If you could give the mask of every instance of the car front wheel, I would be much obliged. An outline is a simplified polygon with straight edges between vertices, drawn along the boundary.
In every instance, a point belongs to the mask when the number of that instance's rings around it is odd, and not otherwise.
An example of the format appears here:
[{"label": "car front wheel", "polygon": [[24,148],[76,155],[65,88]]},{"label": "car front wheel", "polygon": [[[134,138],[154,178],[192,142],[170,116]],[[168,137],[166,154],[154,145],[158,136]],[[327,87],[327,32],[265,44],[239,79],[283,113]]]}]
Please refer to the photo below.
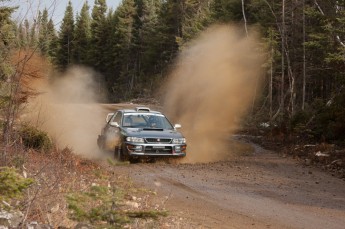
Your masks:
[{"label": "car front wheel", "polygon": [[124,155],[123,149],[121,145],[115,147],[115,153],[114,151],[115,155],[115,158],[119,161],[125,161],[126,159],[126,157]]}]

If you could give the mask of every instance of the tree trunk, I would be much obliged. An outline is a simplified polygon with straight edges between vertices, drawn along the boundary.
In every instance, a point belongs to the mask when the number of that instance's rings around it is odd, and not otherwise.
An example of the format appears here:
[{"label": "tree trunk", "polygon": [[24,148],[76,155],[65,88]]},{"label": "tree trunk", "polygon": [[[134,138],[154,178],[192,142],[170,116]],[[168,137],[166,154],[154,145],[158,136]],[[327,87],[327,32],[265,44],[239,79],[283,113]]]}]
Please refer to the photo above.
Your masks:
[{"label": "tree trunk", "polygon": [[[273,92],[272,94],[273,90],[273,67],[274,53],[274,49],[273,45],[271,45],[271,52],[270,75],[269,91],[269,95],[270,111],[270,121],[272,121],[273,113]],[[271,43],[272,43],[273,37],[271,37]]]},{"label": "tree trunk", "polygon": [[303,0],[303,77],[302,94],[302,110],[306,109],[305,108],[306,88],[306,52],[305,45],[306,39],[305,22],[305,0]]},{"label": "tree trunk", "polygon": [[281,43],[282,41],[281,48],[281,54],[282,52],[281,59],[281,83],[280,102],[280,112],[283,113],[284,113],[284,97],[285,99],[284,93],[284,89],[285,71],[285,57],[284,59],[285,53],[285,0],[282,0],[282,17],[281,36]]},{"label": "tree trunk", "polygon": [[245,11],[245,7],[244,0],[242,0],[242,11],[244,23],[245,28],[246,36],[248,36],[247,21]]}]

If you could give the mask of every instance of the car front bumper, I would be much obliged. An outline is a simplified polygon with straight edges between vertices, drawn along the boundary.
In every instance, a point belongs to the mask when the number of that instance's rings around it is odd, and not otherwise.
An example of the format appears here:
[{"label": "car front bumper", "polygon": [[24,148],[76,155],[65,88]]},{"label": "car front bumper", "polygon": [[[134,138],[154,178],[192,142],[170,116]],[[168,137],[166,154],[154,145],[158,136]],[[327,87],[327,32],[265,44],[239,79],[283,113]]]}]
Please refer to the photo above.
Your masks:
[{"label": "car front bumper", "polygon": [[125,142],[126,150],[128,154],[128,156],[143,157],[182,157],[186,156],[186,144],[155,144],[139,143]]}]

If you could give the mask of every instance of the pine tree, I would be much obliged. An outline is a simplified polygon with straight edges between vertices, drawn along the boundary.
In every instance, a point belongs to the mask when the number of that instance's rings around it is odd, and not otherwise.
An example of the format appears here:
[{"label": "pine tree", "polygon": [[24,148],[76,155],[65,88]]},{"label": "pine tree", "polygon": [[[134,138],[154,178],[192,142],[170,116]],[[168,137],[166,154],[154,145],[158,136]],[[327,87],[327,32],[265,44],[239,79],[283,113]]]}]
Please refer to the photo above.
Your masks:
[{"label": "pine tree", "polygon": [[133,70],[132,79],[133,77],[132,88],[138,79],[140,74],[141,68],[141,64],[142,42],[142,34],[141,32],[143,24],[143,13],[144,1],[142,0],[135,0],[134,3],[134,11],[132,15],[133,18],[132,35],[130,51],[131,58],[133,66]]},{"label": "pine tree", "polygon": [[48,35],[48,10],[45,8],[43,11],[42,17],[40,21],[38,38],[38,42],[40,50],[43,55],[47,55],[48,53],[50,42],[50,38]]},{"label": "pine tree", "polygon": [[[11,53],[14,49],[16,45],[15,25],[11,19],[12,14],[16,8],[8,7],[4,6],[0,6],[0,70],[1,102],[0,106],[1,112],[2,126],[1,130],[3,131],[2,138],[3,140],[2,145],[13,144],[14,140],[14,135],[13,128],[16,121],[19,103],[14,100],[18,97],[19,84],[20,86],[19,80],[20,76],[16,70],[11,59]],[[6,158],[7,150],[5,149],[1,155]]]},{"label": "pine tree", "polygon": [[228,1],[220,0],[214,0],[211,5],[212,19],[218,22],[228,22],[241,21],[243,18],[241,4],[241,0],[226,0]]},{"label": "pine tree", "polygon": [[180,6],[181,0],[169,0],[162,3],[159,15],[159,26],[157,32],[161,38],[159,44],[161,50],[159,50],[160,54],[156,64],[162,73],[167,66],[171,61],[175,58],[178,51],[179,47],[178,43],[176,39],[178,37],[183,37],[182,30],[182,14]]},{"label": "pine tree", "polygon": [[83,6],[81,10],[80,15],[77,16],[76,21],[75,33],[74,37],[75,37],[73,44],[74,47],[73,52],[75,63],[82,64],[87,64],[90,62],[89,57],[90,42],[91,36],[90,25],[91,19],[89,13],[89,9],[88,2],[86,1]]},{"label": "pine tree", "polygon": [[56,58],[56,62],[58,66],[59,67],[63,70],[65,70],[68,66],[68,65],[72,64],[72,52],[73,48],[74,32],[74,26],[73,9],[71,1],[69,1],[68,5],[67,5],[63,20],[60,29],[58,43],[58,49]]},{"label": "pine tree", "polygon": [[113,35],[113,39],[114,41],[113,46],[111,49],[113,53],[114,58],[112,63],[114,72],[112,75],[107,77],[107,81],[112,83],[111,89],[112,91],[120,94],[124,97],[128,97],[132,91],[134,84],[135,71],[133,68],[135,60],[132,58],[131,51],[136,52],[132,50],[133,40],[133,28],[134,18],[136,14],[136,10],[134,0],[124,0],[120,6],[116,10],[112,16],[112,24],[115,29]]},{"label": "pine tree", "polygon": [[7,80],[11,72],[10,63],[8,56],[10,52],[13,47],[15,39],[14,26],[14,25],[11,19],[11,16],[15,9],[15,8],[8,7],[4,6],[0,6],[0,32],[1,30],[0,37],[0,79],[3,80]]},{"label": "pine tree", "polygon": [[29,34],[30,26],[29,21],[26,19],[25,18],[24,25],[25,30],[24,32],[26,37],[25,38],[25,45],[28,46],[29,46],[30,42],[30,38]]},{"label": "pine tree", "polygon": [[107,48],[106,47],[107,40],[106,39],[109,32],[106,28],[106,22],[107,24],[106,18],[107,6],[105,0],[95,0],[94,6],[92,10],[91,35],[90,61],[92,66],[99,71],[103,72],[105,71],[104,62],[104,54]]},{"label": "pine tree", "polygon": [[53,21],[51,18],[48,22],[47,29],[47,35],[49,38],[49,42],[48,55],[51,59],[55,59],[57,58],[58,42],[58,38]]},{"label": "pine tree", "polygon": [[[159,14],[161,6],[161,2],[157,1],[143,0],[143,7],[142,11],[143,11],[141,18],[142,24],[140,31],[141,37],[141,55],[140,64],[141,68],[140,69],[144,76],[154,75],[160,72],[155,65],[156,61],[160,58],[160,45],[161,37],[159,32],[158,34],[159,24]],[[148,77],[144,77],[144,81],[149,84],[150,83]]]},{"label": "pine tree", "polygon": [[27,43],[26,39],[26,35],[25,28],[23,26],[22,21],[18,26],[17,33],[18,31],[18,45],[21,47],[25,47]]},{"label": "pine tree", "polygon": [[183,45],[194,38],[209,25],[211,21],[210,16],[211,18],[211,12],[208,6],[210,2],[207,0],[185,0],[182,6],[182,31],[183,37],[178,37],[178,43],[181,50]]},{"label": "pine tree", "polygon": [[34,47],[36,46],[38,41],[37,40],[37,19],[35,20],[34,21],[30,29],[29,40],[29,45],[30,47]]}]

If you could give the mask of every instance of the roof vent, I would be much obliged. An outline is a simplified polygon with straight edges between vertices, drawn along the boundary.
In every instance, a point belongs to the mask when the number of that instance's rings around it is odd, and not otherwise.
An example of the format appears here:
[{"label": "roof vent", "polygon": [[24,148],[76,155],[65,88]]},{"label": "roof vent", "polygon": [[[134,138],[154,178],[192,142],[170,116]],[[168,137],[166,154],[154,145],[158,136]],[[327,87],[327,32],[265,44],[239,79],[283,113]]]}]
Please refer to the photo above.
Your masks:
[{"label": "roof vent", "polygon": [[136,111],[139,112],[150,112],[151,111],[150,108],[146,107],[136,107]]}]

